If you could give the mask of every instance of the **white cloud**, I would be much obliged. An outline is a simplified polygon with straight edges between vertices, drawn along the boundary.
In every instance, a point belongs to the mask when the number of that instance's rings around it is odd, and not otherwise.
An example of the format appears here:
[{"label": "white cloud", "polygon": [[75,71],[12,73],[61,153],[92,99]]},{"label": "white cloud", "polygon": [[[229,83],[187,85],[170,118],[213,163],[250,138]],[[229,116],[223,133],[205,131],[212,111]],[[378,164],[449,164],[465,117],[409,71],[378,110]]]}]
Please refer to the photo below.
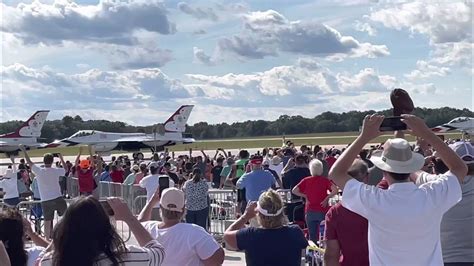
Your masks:
[{"label": "white cloud", "polygon": [[369,17],[372,21],[380,22],[386,27],[399,30],[403,29],[407,29],[414,33],[418,33],[426,35],[430,38],[431,43],[443,43],[467,41],[472,41],[472,7],[468,1],[464,2],[458,1],[452,2],[444,1],[432,3],[423,1],[416,1],[396,5],[392,7],[379,10],[372,13]]},{"label": "white cloud", "polygon": [[77,109],[96,107],[98,105],[103,105],[105,109],[113,109],[115,103],[117,108],[123,108],[121,104],[130,103],[140,103],[144,99],[148,99],[152,102],[164,102],[169,100],[192,97],[191,93],[176,80],[170,78],[158,69],[150,68],[125,71],[104,71],[93,69],[77,74],[67,74],[56,72],[48,68],[38,69],[30,68],[20,64],[1,66],[0,71],[3,81],[2,97],[9,100],[4,102],[4,107],[21,106],[29,106],[29,108],[37,108],[41,106],[51,108],[67,109],[71,104]]},{"label": "white cloud", "polygon": [[430,64],[429,62],[422,60],[418,60],[416,64],[418,68],[414,70],[410,73],[404,76],[411,80],[420,79],[424,79],[435,76],[442,77],[446,76],[450,73],[450,69],[447,67],[442,67]]},{"label": "white cloud", "polygon": [[92,45],[93,48],[99,51],[107,56],[112,68],[117,69],[128,69],[151,68],[161,67],[173,59],[172,51],[168,49],[161,49],[154,43],[149,43],[147,44],[139,44],[134,46],[130,46],[111,44]]},{"label": "white cloud", "polygon": [[178,9],[182,12],[186,14],[190,15],[197,19],[205,19],[213,21],[215,21],[219,20],[219,18],[213,8],[209,7],[208,8],[192,7],[188,4],[184,2],[179,2],[177,5]]},{"label": "white cloud", "polygon": [[468,68],[472,68],[472,61],[474,48],[474,44],[471,42],[463,41],[463,42],[439,44],[435,46],[435,49],[433,53],[433,57],[432,61],[434,63],[452,66],[455,65],[463,66]]},{"label": "white cloud", "polygon": [[3,16],[0,30],[12,33],[18,38],[29,44],[45,43],[50,44],[59,44],[66,41],[109,43],[128,45],[134,44],[133,32],[141,30],[163,34],[172,34],[176,31],[175,25],[168,20],[167,11],[163,4],[158,0],[146,1],[129,1],[129,2],[102,0],[96,5],[79,5],[74,2],[57,0],[50,4],[44,4],[36,0],[29,4],[20,4],[16,7],[11,7],[1,3]]},{"label": "white cloud", "polygon": [[356,20],[354,24],[354,28],[358,31],[362,32],[366,32],[369,36],[374,36],[377,34],[377,30],[372,26],[369,23],[365,22],[364,23],[358,20]]},{"label": "white cloud", "polygon": [[269,56],[276,56],[281,52],[285,52],[322,57],[334,55],[340,55],[341,58],[348,57],[377,57],[389,55],[388,48],[384,45],[374,45],[370,43],[362,43],[350,36],[344,36],[334,29],[326,25],[311,21],[290,21],[281,14],[273,10],[262,11],[248,13],[243,16],[244,27],[241,33],[233,36],[220,39],[217,46],[216,57],[223,57],[230,54],[242,59],[260,59]]},{"label": "white cloud", "polygon": [[219,88],[234,90],[233,101],[228,104],[244,104],[247,106],[263,105],[270,106],[277,104],[283,107],[297,103],[302,104],[313,102],[314,103],[326,103],[330,97],[337,95],[343,97],[351,95],[358,95],[373,92],[383,93],[389,91],[397,81],[394,77],[387,75],[379,75],[375,70],[370,68],[364,69],[355,74],[347,73],[333,73],[313,59],[304,58],[298,60],[294,65],[274,67],[266,71],[258,72],[251,74],[234,74],[230,73],[222,76],[212,76],[197,74],[188,74],[187,77],[195,82],[192,86],[197,86],[203,90]]}]

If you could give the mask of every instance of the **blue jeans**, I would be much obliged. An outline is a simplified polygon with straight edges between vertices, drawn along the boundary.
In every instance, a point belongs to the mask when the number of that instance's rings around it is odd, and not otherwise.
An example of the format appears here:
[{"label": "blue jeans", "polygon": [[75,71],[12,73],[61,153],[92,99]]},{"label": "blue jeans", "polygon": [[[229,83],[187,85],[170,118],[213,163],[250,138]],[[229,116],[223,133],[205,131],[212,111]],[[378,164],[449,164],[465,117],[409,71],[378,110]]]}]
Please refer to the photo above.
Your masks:
[{"label": "blue jeans", "polygon": [[320,223],[324,220],[325,220],[325,213],[321,212],[309,211],[307,211],[306,216],[306,222],[308,229],[309,233],[309,237],[315,244],[319,239],[318,232]]},{"label": "blue jeans", "polygon": [[207,230],[207,225],[209,213],[209,207],[207,207],[205,208],[197,211],[187,210],[186,217],[186,223],[190,223],[195,224],[202,227],[206,230]]}]

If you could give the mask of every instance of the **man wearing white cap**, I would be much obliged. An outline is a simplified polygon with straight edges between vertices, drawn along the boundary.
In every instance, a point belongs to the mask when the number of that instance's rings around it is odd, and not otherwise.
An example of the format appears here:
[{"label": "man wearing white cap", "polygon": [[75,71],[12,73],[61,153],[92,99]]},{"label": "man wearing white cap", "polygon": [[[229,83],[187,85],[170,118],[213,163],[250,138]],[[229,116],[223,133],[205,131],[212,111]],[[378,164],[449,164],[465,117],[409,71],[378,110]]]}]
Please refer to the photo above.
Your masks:
[{"label": "man wearing white cap", "polygon": [[[182,219],[185,214],[185,196],[184,192],[176,188],[168,188],[162,191],[160,201],[159,191],[155,192],[151,199],[146,205],[140,214],[138,219],[143,225],[158,242],[164,246],[166,256],[161,266],[174,266],[178,265],[183,266],[220,265],[223,263],[225,255],[224,251],[209,233],[208,233],[201,227],[193,224],[181,223]],[[154,221],[146,222],[150,220],[153,208],[158,202],[161,207],[161,214],[163,221],[161,222]]]},{"label": "man wearing white cap", "polygon": [[417,153],[413,153],[409,144],[405,139],[388,139],[381,154],[374,154],[370,160],[384,172],[384,178],[390,183],[387,191],[360,182],[350,177],[347,173],[355,158],[367,143],[382,134],[379,129],[384,117],[377,115],[365,117],[361,133],[352,145],[337,160],[330,172],[330,177],[343,192],[342,205],[348,209],[366,218],[369,223],[369,260],[371,265],[443,265],[440,237],[440,225],[443,214],[461,200],[461,184],[467,173],[467,167],[455,152],[451,149],[427,127],[423,120],[413,115],[402,115],[402,120],[411,129],[412,134],[425,140],[434,148],[450,170],[435,181],[429,182],[418,187],[410,181],[410,174],[415,173],[424,166],[424,157]]}]

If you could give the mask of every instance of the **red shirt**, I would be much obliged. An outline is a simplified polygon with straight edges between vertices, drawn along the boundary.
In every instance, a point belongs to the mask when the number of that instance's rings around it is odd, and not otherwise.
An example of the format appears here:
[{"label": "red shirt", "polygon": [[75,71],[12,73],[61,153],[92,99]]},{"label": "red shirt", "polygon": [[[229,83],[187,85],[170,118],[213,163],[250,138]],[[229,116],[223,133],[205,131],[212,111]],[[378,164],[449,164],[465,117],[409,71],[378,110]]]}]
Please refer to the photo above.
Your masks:
[{"label": "red shirt", "polygon": [[339,244],[341,253],[339,261],[341,266],[354,265],[360,266],[365,265],[369,265],[368,236],[368,221],[361,216],[347,209],[339,203],[330,208],[326,215],[325,224],[325,240],[337,240]]},{"label": "red shirt", "polygon": [[91,193],[94,189],[94,181],[93,176],[94,168],[92,167],[88,168],[87,171],[83,171],[80,167],[81,166],[77,166],[76,169],[76,174],[78,178],[79,186],[79,190],[80,192],[84,192]]},{"label": "red shirt", "polygon": [[327,191],[330,191],[332,185],[330,180],[325,177],[319,176],[311,176],[303,179],[298,185],[300,192],[306,195],[307,201],[305,207],[305,212],[311,211],[320,212],[326,213],[329,209],[329,207],[322,207],[321,203],[328,195]]},{"label": "red shirt", "polygon": [[337,159],[335,157],[331,156],[330,156],[326,158],[326,161],[328,165],[328,169],[331,169],[334,164],[335,163]]},{"label": "red shirt", "polygon": [[122,170],[118,170],[116,171],[112,171],[110,174],[112,181],[113,182],[119,183],[123,183],[124,179],[124,171]]}]

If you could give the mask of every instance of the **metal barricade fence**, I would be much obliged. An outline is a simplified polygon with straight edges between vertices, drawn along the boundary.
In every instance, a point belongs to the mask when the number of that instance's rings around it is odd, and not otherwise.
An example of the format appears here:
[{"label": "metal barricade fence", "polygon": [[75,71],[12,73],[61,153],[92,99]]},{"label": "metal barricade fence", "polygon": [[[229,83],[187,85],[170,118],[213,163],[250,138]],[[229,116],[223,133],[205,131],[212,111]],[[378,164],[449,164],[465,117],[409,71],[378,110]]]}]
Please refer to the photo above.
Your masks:
[{"label": "metal barricade fence", "polygon": [[100,181],[98,186],[99,192],[99,198],[103,198],[111,196],[110,195],[110,188],[109,183],[111,182],[101,181]]},{"label": "metal barricade fence", "polygon": [[[24,218],[31,222],[32,226],[34,227],[34,231],[40,234],[44,233],[44,219],[42,215],[41,201],[34,200],[36,201],[23,201],[18,204],[16,208]],[[112,223],[113,223],[117,231],[124,241],[127,242],[131,237],[131,233],[126,223],[122,221],[117,221],[117,222],[112,219]],[[53,221],[53,228],[60,220],[61,218],[56,212]],[[0,205],[0,211],[4,211],[8,207],[2,202]],[[72,200],[66,200],[68,207]],[[26,243],[30,246],[32,243]]]},{"label": "metal barricade fence", "polygon": [[135,196],[133,203],[132,210],[135,215],[138,215],[145,206],[147,201],[147,196],[145,195],[140,195],[136,197]]},{"label": "metal barricade fence", "polygon": [[71,199],[80,195],[79,188],[79,183],[78,178],[72,177],[66,177],[67,192],[66,193]]},{"label": "metal barricade fence", "polygon": [[237,201],[237,196],[236,191],[232,190],[210,189],[209,192],[210,210],[209,215],[210,221],[209,232],[214,235],[223,235],[227,227],[236,219]]}]

